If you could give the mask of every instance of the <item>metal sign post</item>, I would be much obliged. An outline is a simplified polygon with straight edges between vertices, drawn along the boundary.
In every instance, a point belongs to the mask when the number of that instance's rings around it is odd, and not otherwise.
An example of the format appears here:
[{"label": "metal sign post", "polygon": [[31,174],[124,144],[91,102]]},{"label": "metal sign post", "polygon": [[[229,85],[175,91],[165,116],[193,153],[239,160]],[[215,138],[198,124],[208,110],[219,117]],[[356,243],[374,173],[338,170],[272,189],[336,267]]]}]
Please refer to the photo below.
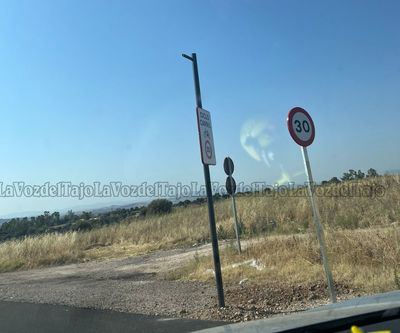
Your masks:
[{"label": "metal sign post", "polygon": [[307,174],[308,180],[308,191],[313,213],[313,220],[316,228],[316,232],[318,240],[320,246],[320,250],[322,257],[324,269],[326,276],[331,300],[334,304],[336,301],[336,293],[334,285],[332,273],[329,266],[329,262],[327,256],[327,252],[325,242],[324,232],[320,220],[319,211],[314,196],[313,183],[314,185],[308,154],[306,147],[301,147],[305,169]]},{"label": "metal sign post", "polygon": [[288,113],[287,124],[290,134],[295,142],[301,146],[304,164],[308,180],[308,192],[312,209],[313,220],[316,230],[317,237],[319,244],[325,273],[328,285],[329,292],[332,303],[336,303],[336,293],[333,279],[329,264],[325,242],[324,232],[320,220],[319,212],[316,201],[314,197],[314,191],[313,187],[314,185],[307,148],[313,141],[315,136],[315,129],[313,121],[310,115],[303,109],[299,107],[295,107]]},{"label": "metal sign post", "polygon": [[232,176],[234,169],[234,165],[232,160],[230,157],[226,157],[224,161],[224,170],[225,172],[228,176],[226,180],[226,186],[227,192],[231,195],[232,203],[232,209],[234,218],[234,222],[237,244],[237,248],[240,255],[241,253],[241,248],[239,230],[237,215],[236,205],[235,201],[236,183],[233,177]]},{"label": "metal sign post", "polygon": [[[195,91],[197,109],[200,145],[202,156],[204,174],[207,198],[209,217],[211,238],[212,242],[214,265],[219,307],[225,307],[224,295],[220,260],[217,234],[213,201],[209,168],[209,164],[206,164],[207,160],[214,161],[213,157],[215,154],[211,145],[206,143],[208,141],[202,141],[202,135],[204,134],[206,138],[208,133],[202,133],[201,130],[202,125],[200,122],[199,117],[199,109],[202,109],[202,105],[198,69],[196,53],[192,53],[192,57],[182,53],[183,57],[191,61],[193,66],[193,70]],[[203,153],[203,146],[204,147],[205,159]],[[211,130],[211,121],[209,127]]]}]

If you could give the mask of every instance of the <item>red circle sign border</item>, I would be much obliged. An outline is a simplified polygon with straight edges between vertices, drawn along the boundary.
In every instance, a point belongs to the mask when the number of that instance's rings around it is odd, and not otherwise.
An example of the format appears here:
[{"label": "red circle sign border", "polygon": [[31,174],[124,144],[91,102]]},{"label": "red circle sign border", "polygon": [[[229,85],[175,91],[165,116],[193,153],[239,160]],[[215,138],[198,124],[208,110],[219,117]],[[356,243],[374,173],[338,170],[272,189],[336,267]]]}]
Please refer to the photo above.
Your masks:
[{"label": "red circle sign border", "polygon": [[[287,118],[287,126],[290,134],[294,141],[301,146],[306,147],[312,144],[314,140],[315,136],[315,128],[314,123],[310,115],[307,111],[300,107],[293,107],[289,112]],[[312,134],[310,138],[306,141],[300,140],[295,133],[292,127],[292,120],[293,116],[298,112],[300,112],[304,114],[308,119],[310,123],[312,131]]]},{"label": "red circle sign border", "polygon": [[207,149],[206,152],[207,158],[211,159],[212,157],[212,150],[210,141],[207,139],[206,139],[205,143],[205,147],[206,149],[208,145],[209,148],[211,149],[209,149],[211,153],[210,154],[209,156]]}]

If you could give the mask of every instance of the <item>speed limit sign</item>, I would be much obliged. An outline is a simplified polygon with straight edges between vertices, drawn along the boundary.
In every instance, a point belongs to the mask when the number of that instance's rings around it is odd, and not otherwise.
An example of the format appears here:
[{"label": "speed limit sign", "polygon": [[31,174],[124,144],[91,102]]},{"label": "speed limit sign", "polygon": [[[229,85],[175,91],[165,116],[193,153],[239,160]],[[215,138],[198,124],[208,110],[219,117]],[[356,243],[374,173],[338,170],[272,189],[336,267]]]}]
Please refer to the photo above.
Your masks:
[{"label": "speed limit sign", "polygon": [[313,121],[310,115],[303,108],[295,107],[289,111],[287,119],[287,124],[289,132],[294,141],[301,146],[301,149],[306,173],[308,180],[308,191],[311,204],[313,219],[316,229],[317,238],[320,245],[320,250],[326,277],[331,300],[334,304],[336,301],[336,293],[331,270],[329,265],[323,229],[322,225],[320,221],[320,216],[314,196],[314,183],[312,175],[310,163],[307,150],[307,146],[311,145],[315,136],[315,129]]},{"label": "speed limit sign", "polygon": [[291,109],[288,115],[287,120],[287,125],[291,136],[296,143],[304,147],[308,146],[313,142],[315,135],[315,129],[313,121],[309,113],[302,108],[298,107],[294,107],[296,108]]}]

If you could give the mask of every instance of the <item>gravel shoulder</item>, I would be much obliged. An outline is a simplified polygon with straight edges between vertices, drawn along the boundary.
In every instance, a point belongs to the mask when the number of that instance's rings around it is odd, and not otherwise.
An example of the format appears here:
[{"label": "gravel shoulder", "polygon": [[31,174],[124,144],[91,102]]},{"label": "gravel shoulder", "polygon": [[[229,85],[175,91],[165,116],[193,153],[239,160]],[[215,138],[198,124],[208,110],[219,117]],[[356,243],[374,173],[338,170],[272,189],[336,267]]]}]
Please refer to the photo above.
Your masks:
[{"label": "gravel shoulder", "polygon": [[[211,244],[189,248],[158,251],[144,255],[122,259],[82,263],[5,273],[0,274],[0,300],[8,301],[53,304],[65,305],[83,308],[106,309],[139,314],[187,318],[238,321],[256,319],[303,310],[312,307],[327,303],[326,286],[322,284],[292,286],[276,285],[263,286],[246,284],[240,285],[225,285],[227,308],[217,309],[215,286],[209,283],[192,281],[170,281],[163,278],[167,272],[182,266],[197,255],[206,255],[211,253]],[[338,286],[339,296],[343,299],[354,297],[358,294],[345,286]]]}]

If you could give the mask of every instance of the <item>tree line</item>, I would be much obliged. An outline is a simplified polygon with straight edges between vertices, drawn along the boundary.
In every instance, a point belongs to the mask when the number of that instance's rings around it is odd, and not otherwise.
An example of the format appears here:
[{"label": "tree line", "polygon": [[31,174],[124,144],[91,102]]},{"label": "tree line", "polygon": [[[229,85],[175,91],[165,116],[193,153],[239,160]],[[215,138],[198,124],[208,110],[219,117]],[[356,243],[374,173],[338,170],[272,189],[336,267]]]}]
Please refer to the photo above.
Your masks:
[{"label": "tree line", "polygon": [[57,232],[76,231],[89,230],[93,228],[116,223],[130,216],[139,216],[142,211],[143,207],[135,207],[137,208],[119,209],[108,212],[107,213],[95,214],[86,211],[79,213],[75,213],[70,210],[67,214],[62,215],[58,212],[51,213],[47,211],[38,216],[17,218],[13,218],[7,222],[3,223],[0,227],[0,241],[16,238],[41,234],[51,232]]},{"label": "tree line", "polygon": [[[86,211],[79,213],[74,213],[71,209],[67,214],[62,215],[58,212],[51,213],[47,211],[38,216],[18,218],[13,218],[0,226],[0,242],[6,240],[47,233],[56,232],[60,233],[70,231],[86,231],[103,226],[121,222],[129,217],[139,219],[154,215],[167,214],[171,212],[174,207],[186,207],[190,205],[201,205],[207,202],[207,198],[202,197],[192,200],[186,200],[174,203],[166,199],[155,199],[146,206],[116,209],[109,212],[95,214],[91,212]],[[369,168],[366,173],[351,169],[347,172],[344,172],[342,178],[333,177],[327,181],[322,181],[321,185],[332,184],[337,184],[345,181],[360,180],[366,178],[378,177],[379,175],[375,169]],[[221,195],[217,193],[213,197],[215,201],[227,198],[230,195]],[[252,193],[237,193],[237,195],[246,195]]]},{"label": "tree line", "polygon": [[350,168],[348,172],[344,172],[342,177],[340,179],[337,177],[333,177],[329,180],[320,182],[322,185],[331,184],[337,184],[343,181],[361,180],[365,178],[371,178],[380,176],[376,170],[372,168],[370,168],[365,173],[360,170],[357,171]]}]

